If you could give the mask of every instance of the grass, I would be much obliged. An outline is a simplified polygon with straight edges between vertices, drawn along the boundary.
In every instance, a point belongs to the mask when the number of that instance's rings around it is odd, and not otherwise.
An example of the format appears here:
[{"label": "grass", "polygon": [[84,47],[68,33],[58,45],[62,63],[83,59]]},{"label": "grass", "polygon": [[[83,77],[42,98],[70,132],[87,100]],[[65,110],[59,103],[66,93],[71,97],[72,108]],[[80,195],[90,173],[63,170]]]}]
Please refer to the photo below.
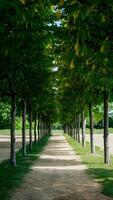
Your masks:
[{"label": "grass", "polygon": [[54,130],[53,128],[52,133],[52,135],[57,134],[63,134],[63,130]]},{"label": "grass", "polygon": [[[10,129],[2,129],[4,130],[0,130],[0,135],[9,136],[10,136]],[[20,136],[19,135],[21,136],[22,134],[22,130],[16,130],[16,136]],[[28,135],[29,134],[29,130],[27,128],[26,130],[26,134]]]},{"label": "grass", "polygon": [[[10,129],[2,129],[4,130],[0,130],[0,135],[9,136],[10,136]],[[16,130],[16,136],[21,136],[22,134],[22,130]],[[52,133],[63,133],[63,130],[52,130]],[[29,135],[29,129],[26,129],[26,135]]]},{"label": "grass", "polygon": [[[103,132],[103,129],[95,129],[94,127],[94,134],[103,134],[104,130]],[[90,134],[90,129],[88,127],[86,130],[86,134]],[[109,133],[112,134],[113,134],[113,128],[109,128]]]},{"label": "grass", "polygon": [[[0,130],[0,135],[9,136],[10,136],[10,129],[3,129],[5,130]],[[103,129],[94,129],[94,134],[103,134]],[[16,136],[21,136],[22,135],[22,131],[20,130],[16,130]],[[63,133],[63,130],[52,130],[52,133]],[[113,128],[109,128],[109,133],[113,134],[111,133],[113,133]],[[88,134],[90,133],[90,129],[87,128],[86,131],[87,135]],[[30,130],[26,129],[26,134],[29,135],[29,131]]]},{"label": "grass", "polygon": [[20,185],[23,181],[23,179],[27,173],[31,170],[31,166],[36,159],[37,159],[39,154],[43,149],[43,147],[47,144],[49,137],[50,136],[46,137],[42,140],[37,143],[38,144],[33,144],[33,150],[29,153],[28,153],[26,157],[22,157],[22,153],[21,150],[17,152],[17,165],[18,166],[14,167],[9,166],[9,160],[7,160],[1,163],[0,166],[0,200],[9,200],[11,196],[11,195],[15,188],[19,187]]},{"label": "grass", "polygon": [[[109,165],[103,163],[103,151],[98,147],[96,147],[96,153],[95,155],[91,155],[90,150],[90,146],[88,142],[87,141],[86,147],[82,147],[81,144],[74,140],[74,139],[67,135],[65,135],[66,138],[69,143],[76,152],[77,154],[81,156],[82,162],[82,163],[87,165],[88,169],[86,170],[88,174],[95,178],[97,181],[101,183],[102,187],[102,192],[104,195],[113,197],[113,164]],[[111,163],[113,163],[113,157],[111,157]]]}]

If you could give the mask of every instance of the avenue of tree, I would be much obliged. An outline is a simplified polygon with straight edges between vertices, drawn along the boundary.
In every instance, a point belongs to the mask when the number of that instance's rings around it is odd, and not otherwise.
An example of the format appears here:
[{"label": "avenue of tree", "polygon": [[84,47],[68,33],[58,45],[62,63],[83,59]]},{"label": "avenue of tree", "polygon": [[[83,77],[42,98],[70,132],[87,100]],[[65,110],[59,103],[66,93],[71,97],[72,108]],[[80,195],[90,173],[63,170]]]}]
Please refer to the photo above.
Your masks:
[{"label": "avenue of tree", "polygon": [[74,137],[80,142],[80,125],[82,128],[82,145],[85,146],[85,130],[86,116],[89,112],[91,147],[91,153],[95,153],[94,139],[93,124],[93,110],[94,106],[103,103],[103,108],[104,114],[103,118],[104,124],[104,163],[109,163],[110,162],[108,137],[109,139],[108,126],[109,128],[108,119],[108,105],[109,101],[112,101],[113,81],[113,63],[112,50],[113,39],[112,34],[113,30],[112,26],[113,6],[113,1],[92,0],[88,1],[74,0],[65,1],[61,0],[59,1],[55,1],[55,7],[56,15],[60,23],[59,29],[59,33],[57,36],[57,41],[59,44],[59,49],[57,49],[57,63],[59,67],[59,86],[58,84],[59,92],[59,98],[60,106],[61,120],[64,125],[64,131],[67,132]]},{"label": "avenue of tree", "polygon": [[[11,138],[11,146],[10,165],[16,165],[15,140],[15,127],[17,108],[21,112],[22,120],[22,146],[23,156],[27,155],[26,154],[26,115],[29,122],[29,150],[33,149],[32,148],[32,123],[34,120],[34,136],[35,142],[40,139],[45,135],[50,134],[51,125],[50,125],[53,118],[53,114],[55,109],[55,103],[53,83],[52,76],[52,62],[51,41],[52,43],[51,34],[48,24],[49,22],[49,14],[50,10],[48,2],[24,0],[15,0],[11,2],[2,0],[0,3],[0,42],[1,46],[0,51],[1,56],[0,57],[0,94],[2,102],[8,102],[11,106],[11,118],[10,122]],[[37,128],[38,130],[38,138],[37,135]],[[36,123],[38,118],[38,124]]]},{"label": "avenue of tree", "polygon": [[113,59],[112,54],[113,34],[112,36],[113,28],[112,24],[113,8],[112,0],[108,1],[98,0],[41,0],[14,0],[11,2],[7,0],[1,0],[0,3],[0,60],[0,94],[1,102],[5,103],[11,106],[10,124],[11,136],[11,148],[10,165],[16,165],[15,140],[15,133],[16,117],[17,111],[22,115],[22,148],[23,156],[26,156],[26,117],[29,123],[29,150],[32,150],[32,128],[34,128],[34,142],[35,142],[51,132],[51,124],[56,121],[58,116],[60,122],[63,126],[64,132],[68,132],[72,136],[80,142],[80,126],[82,129],[82,145],[85,146],[85,138],[86,116],[89,114],[91,146],[91,153],[95,153],[93,122],[93,111],[95,106],[103,103],[103,108],[104,114],[103,118],[104,124],[104,162],[109,163],[110,161],[108,140],[109,136],[108,129],[108,106],[110,101],[112,101],[113,81]]}]

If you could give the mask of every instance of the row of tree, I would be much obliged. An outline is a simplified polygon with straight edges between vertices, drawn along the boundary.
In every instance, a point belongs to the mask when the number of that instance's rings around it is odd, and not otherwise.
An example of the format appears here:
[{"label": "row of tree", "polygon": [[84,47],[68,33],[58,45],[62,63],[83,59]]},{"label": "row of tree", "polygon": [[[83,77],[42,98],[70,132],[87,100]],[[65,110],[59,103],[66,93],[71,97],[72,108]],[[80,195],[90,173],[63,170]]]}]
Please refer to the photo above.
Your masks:
[{"label": "row of tree", "polygon": [[11,136],[11,146],[10,165],[16,165],[15,142],[15,125],[16,121],[17,107],[22,117],[22,147],[23,155],[26,156],[26,115],[29,121],[29,149],[32,150],[32,123],[34,119],[34,127],[35,143],[37,139],[36,135],[37,125],[37,118],[38,120],[38,140],[49,133],[50,133],[50,129],[51,123],[55,109],[55,102],[53,82],[52,75],[53,75],[52,66],[53,65],[52,60],[51,42],[52,42],[50,29],[49,24],[51,12],[49,2],[45,1],[41,1],[21,0],[7,1],[1,0],[0,3],[0,73],[0,90],[1,102],[6,102],[11,108],[11,114],[9,118],[10,122]]},{"label": "row of tree", "polygon": [[85,116],[87,112],[89,112],[90,122],[91,150],[92,153],[94,153],[94,144],[93,121],[93,115],[92,111],[94,106],[103,103],[104,117],[103,115],[104,123],[104,162],[109,164],[109,148],[108,139],[109,135],[108,130],[108,103],[112,100],[113,80],[113,67],[112,46],[113,40],[112,33],[113,29],[112,24],[113,9],[113,5],[112,1],[92,0],[94,1],[82,1],[78,0],[74,1],[72,0],[66,1],[63,0],[59,1],[54,1],[54,8],[57,18],[59,22],[60,26],[58,26],[57,43],[55,50],[56,50],[56,62],[59,67],[58,74],[59,84],[58,82],[59,94],[59,98],[61,117],[61,121],[64,125],[64,129],[68,129],[68,132],[72,132],[72,128],[76,123],[77,131],[77,136],[79,141],[80,116],[82,116],[82,142],[84,146],[84,136]]},{"label": "row of tree", "polygon": [[[10,161],[11,165],[16,165],[15,150],[15,127],[17,107],[22,117],[22,127],[23,155],[26,154],[25,134],[26,120],[26,115],[29,120],[29,147],[32,148],[32,121],[34,121],[35,142],[36,140],[37,117],[42,129],[50,130],[50,125],[54,118],[54,114],[59,112],[60,119],[66,131],[67,128],[69,133],[76,127],[77,133],[73,135],[80,140],[79,130],[80,126],[80,116],[82,116],[82,143],[85,144],[85,131],[84,133],[86,113],[89,112],[90,120],[91,152],[94,153],[94,148],[93,117],[93,107],[103,102],[104,107],[104,162],[109,164],[108,125],[108,101],[112,100],[113,78],[112,79],[113,72],[112,63],[113,65],[112,48],[113,39],[112,34],[112,27],[113,5],[112,1],[94,0],[87,1],[75,0],[77,1],[71,0],[67,1],[63,0],[44,0],[42,3],[42,0],[15,0],[12,2],[1,0],[0,3],[0,42],[1,46],[0,51],[0,90],[1,102],[6,101],[11,107],[11,157]],[[56,103],[56,97],[58,100]]]}]

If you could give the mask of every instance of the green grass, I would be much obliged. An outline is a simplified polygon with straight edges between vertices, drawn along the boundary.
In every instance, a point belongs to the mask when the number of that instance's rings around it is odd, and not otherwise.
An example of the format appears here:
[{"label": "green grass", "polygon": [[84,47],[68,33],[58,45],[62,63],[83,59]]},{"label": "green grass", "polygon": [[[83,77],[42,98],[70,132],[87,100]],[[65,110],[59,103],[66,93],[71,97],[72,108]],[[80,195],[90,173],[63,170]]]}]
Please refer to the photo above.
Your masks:
[{"label": "green grass", "polygon": [[[0,130],[0,135],[9,136],[10,136],[10,129],[2,129],[4,130]],[[16,136],[21,136],[22,134],[22,130],[16,130]],[[52,133],[59,133],[57,134],[62,133],[63,133],[63,130],[52,130]],[[26,135],[29,135],[29,129],[26,129]]]},{"label": "green grass", "polygon": [[33,150],[29,153],[28,153],[26,157],[22,157],[22,153],[21,150],[17,152],[17,165],[18,166],[14,167],[9,166],[9,160],[7,160],[1,163],[0,166],[0,200],[9,200],[11,196],[12,192],[14,192],[14,189],[20,186],[20,185],[23,181],[24,176],[31,170],[31,166],[36,159],[38,158],[39,154],[43,149],[43,147],[47,144],[49,137],[50,136],[46,137],[42,140],[36,144],[33,144]]},{"label": "green grass", "polygon": [[[2,129],[4,130],[0,130],[0,135],[6,135],[10,136],[10,129]],[[94,134],[103,134],[103,129],[94,129]],[[20,136],[19,135],[21,136],[22,135],[22,131],[20,130],[16,130],[16,136]],[[52,130],[52,133],[63,133],[63,130]],[[109,133],[113,133],[113,128],[109,128]],[[86,131],[87,135],[88,134],[90,133],[90,129],[87,128]],[[29,131],[30,130],[26,129],[26,134],[29,135]]]},{"label": "green grass", "polygon": [[[0,130],[0,135],[3,135],[10,136],[10,129],[2,129],[4,130]],[[20,135],[21,137],[22,133],[22,130],[16,130],[16,135],[19,136]],[[26,134],[28,135],[29,134],[29,130],[27,128],[26,130]]]},{"label": "green grass", "polygon": [[[94,127],[94,134],[103,134],[103,129],[95,129]],[[89,134],[90,133],[90,129],[88,127],[86,130],[86,134]],[[113,134],[113,128],[109,128],[109,133],[112,134]]]},{"label": "green grass", "polygon": [[[88,167],[88,169],[86,171],[89,175],[94,177],[97,181],[101,183],[102,187],[102,192],[104,195],[113,197],[113,163],[109,166],[107,164],[103,164],[103,151],[98,148],[100,147],[96,147],[96,153],[95,155],[91,155],[90,150],[90,146],[88,142],[86,145],[86,147],[82,147],[79,143],[69,136],[67,135],[65,135],[66,138],[69,143],[72,147],[77,153],[77,154],[81,156],[82,159],[82,163],[87,165]],[[113,157],[111,157],[111,164],[113,161]]]},{"label": "green grass", "polygon": [[52,130],[52,135],[57,134],[63,134],[63,130]]}]

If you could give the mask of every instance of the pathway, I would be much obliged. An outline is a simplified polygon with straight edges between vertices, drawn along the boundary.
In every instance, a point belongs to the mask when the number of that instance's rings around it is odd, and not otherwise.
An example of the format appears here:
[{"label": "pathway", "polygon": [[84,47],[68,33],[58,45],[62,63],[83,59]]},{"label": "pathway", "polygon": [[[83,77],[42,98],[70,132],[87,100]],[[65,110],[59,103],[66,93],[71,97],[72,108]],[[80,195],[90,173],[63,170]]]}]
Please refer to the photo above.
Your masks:
[{"label": "pathway", "polygon": [[50,138],[48,145],[45,148],[41,154],[39,159],[35,162],[31,169],[31,170],[26,176],[20,188],[17,188],[13,195],[11,200],[102,200],[110,200],[111,198],[105,196],[100,193],[101,189],[99,184],[85,173],[86,166],[81,164],[80,159],[80,157],[74,153],[74,152],[65,139],[62,135],[55,135]]}]

